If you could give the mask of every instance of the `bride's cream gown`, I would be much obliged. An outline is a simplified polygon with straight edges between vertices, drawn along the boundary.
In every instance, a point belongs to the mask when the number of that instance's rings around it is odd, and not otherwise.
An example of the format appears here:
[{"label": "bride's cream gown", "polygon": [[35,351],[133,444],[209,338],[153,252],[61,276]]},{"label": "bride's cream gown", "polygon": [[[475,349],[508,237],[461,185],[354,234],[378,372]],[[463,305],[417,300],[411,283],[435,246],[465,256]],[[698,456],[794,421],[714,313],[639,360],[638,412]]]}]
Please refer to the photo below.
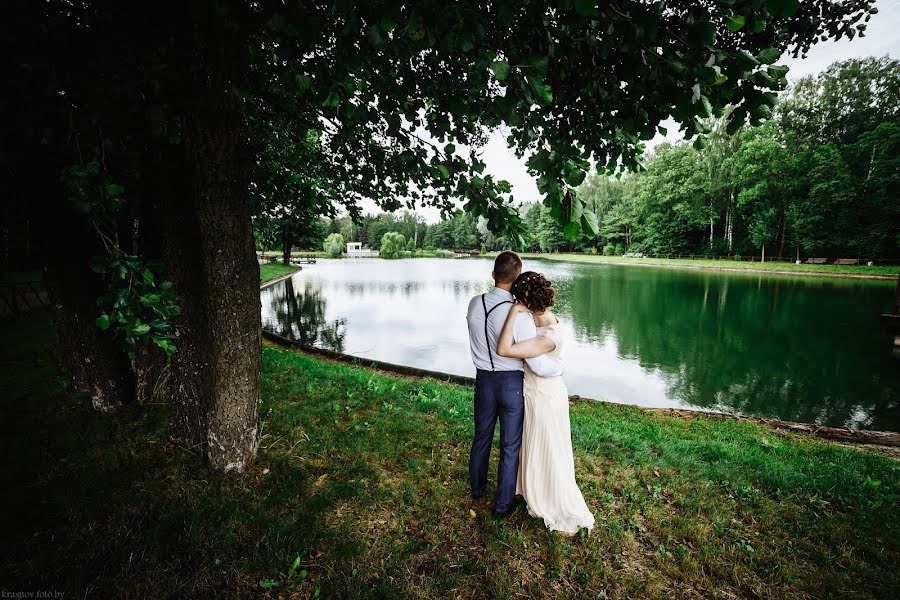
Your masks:
[{"label": "bride's cream gown", "polygon": [[[525,415],[516,493],[524,496],[530,515],[541,518],[549,529],[567,533],[575,533],[581,528],[593,529],[594,517],[585,502],[576,481],[569,418],[568,392],[562,377],[543,378],[534,374],[526,365],[524,380]],[[536,328],[538,335],[544,335],[556,343],[555,349],[546,355],[560,361],[564,337],[557,330],[558,324]]]}]

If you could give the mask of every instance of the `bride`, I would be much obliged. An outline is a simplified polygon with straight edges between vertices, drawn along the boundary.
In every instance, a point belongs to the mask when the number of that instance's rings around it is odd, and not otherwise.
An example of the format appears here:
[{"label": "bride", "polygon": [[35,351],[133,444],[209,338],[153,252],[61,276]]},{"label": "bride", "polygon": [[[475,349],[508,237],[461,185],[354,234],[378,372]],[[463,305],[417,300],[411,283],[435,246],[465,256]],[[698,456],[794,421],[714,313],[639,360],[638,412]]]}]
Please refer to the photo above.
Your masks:
[{"label": "bride", "polygon": [[[581,528],[593,529],[594,517],[586,504],[575,479],[574,459],[571,441],[567,388],[561,376],[545,378],[535,375],[526,365],[524,378],[525,414],[516,493],[524,496],[530,515],[542,518],[549,529],[574,536]],[[561,360],[563,340],[558,329],[559,321],[549,309],[554,303],[556,293],[551,283],[541,274],[534,272],[524,272],[514,282],[511,290],[517,301],[510,311],[499,338],[497,353],[506,357],[529,358],[545,354],[555,360]],[[515,320],[519,312],[530,312],[534,318],[538,336],[512,344]]]}]

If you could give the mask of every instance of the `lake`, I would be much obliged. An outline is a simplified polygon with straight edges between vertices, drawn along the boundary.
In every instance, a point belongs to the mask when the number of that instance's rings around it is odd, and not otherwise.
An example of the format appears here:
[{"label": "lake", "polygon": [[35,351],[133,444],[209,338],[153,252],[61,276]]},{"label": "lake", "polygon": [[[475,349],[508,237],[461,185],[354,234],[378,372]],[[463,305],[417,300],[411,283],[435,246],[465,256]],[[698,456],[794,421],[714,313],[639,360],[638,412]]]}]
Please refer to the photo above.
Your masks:
[{"label": "lake", "polygon": [[[893,282],[609,265],[596,265],[525,259],[523,269],[543,272],[559,290],[555,311],[573,342],[567,347],[565,379],[571,393],[614,402],[653,407],[693,408],[837,426],[900,431],[900,360],[891,357],[891,338],[880,328],[879,315],[892,307]],[[470,297],[490,290],[491,259],[365,259],[319,260],[287,280],[262,291],[262,321],[265,329],[307,344],[357,356],[443,372],[473,376],[465,316]]]}]

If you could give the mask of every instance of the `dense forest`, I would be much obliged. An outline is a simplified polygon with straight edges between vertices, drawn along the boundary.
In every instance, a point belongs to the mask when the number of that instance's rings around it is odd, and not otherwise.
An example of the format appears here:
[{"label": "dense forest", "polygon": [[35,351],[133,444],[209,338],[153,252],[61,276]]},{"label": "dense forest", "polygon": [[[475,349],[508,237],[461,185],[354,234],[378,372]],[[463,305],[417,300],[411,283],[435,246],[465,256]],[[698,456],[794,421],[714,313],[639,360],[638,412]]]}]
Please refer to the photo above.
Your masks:
[{"label": "dense forest", "polygon": [[[702,143],[662,143],[647,156],[641,170],[616,177],[594,173],[576,190],[580,199],[599,216],[600,234],[573,243],[566,239],[561,225],[543,204],[524,204],[518,209],[527,229],[524,246],[489,231],[486,220],[461,212],[430,225],[413,212],[311,219],[297,230],[294,247],[319,250],[326,235],[339,232],[345,241],[358,241],[377,249],[385,232],[401,232],[410,248],[496,250],[506,248],[546,252],[569,250],[615,254],[634,252],[657,255],[757,256],[764,251],[767,257],[850,257],[868,259],[897,258],[900,241],[900,85],[900,62],[886,57],[839,61],[818,75],[799,79],[780,99],[770,119],[759,126],[730,128],[728,114],[706,121],[710,132]],[[279,235],[261,233],[257,227],[260,247],[279,247]]]}]

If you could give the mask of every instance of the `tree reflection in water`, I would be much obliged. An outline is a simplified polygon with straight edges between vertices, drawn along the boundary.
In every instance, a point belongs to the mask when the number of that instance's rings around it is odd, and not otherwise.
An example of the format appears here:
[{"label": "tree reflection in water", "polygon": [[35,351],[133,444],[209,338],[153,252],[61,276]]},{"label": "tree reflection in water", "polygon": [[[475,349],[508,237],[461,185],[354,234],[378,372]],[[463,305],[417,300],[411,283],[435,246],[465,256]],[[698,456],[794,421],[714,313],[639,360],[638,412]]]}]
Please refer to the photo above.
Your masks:
[{"label": "tree reflection in water", "polygon": [[339,352],[344,352],[346,329],[346,319],[337,319],[330,322],[326,322],[326,303],[320,288],[307,281],[304,285],[302,291],[295,290],[293,280],[290,278],[265,290],[264,294],[268,293],[269,311],[264,311],[263,328],[283,337],[294,340],[303,344],[327,349]]},{"label": "tree reflection in water", "polygon": [[637,360],[644,369],[658,372],[666,382],[669,396],[698,407],[798,421],[895,430],[900,426],[898,403],[898,370],[890,353],[890,338],[881,332],[877,316],[883,309],[884,288],[857,282],[816,281],[811,279],[758,277],[737,274],[695,273],[631,268],[575,273],[560,294],[560,311],[572,318],[577,338],[597,339],[614,335],[620,357]]}]

